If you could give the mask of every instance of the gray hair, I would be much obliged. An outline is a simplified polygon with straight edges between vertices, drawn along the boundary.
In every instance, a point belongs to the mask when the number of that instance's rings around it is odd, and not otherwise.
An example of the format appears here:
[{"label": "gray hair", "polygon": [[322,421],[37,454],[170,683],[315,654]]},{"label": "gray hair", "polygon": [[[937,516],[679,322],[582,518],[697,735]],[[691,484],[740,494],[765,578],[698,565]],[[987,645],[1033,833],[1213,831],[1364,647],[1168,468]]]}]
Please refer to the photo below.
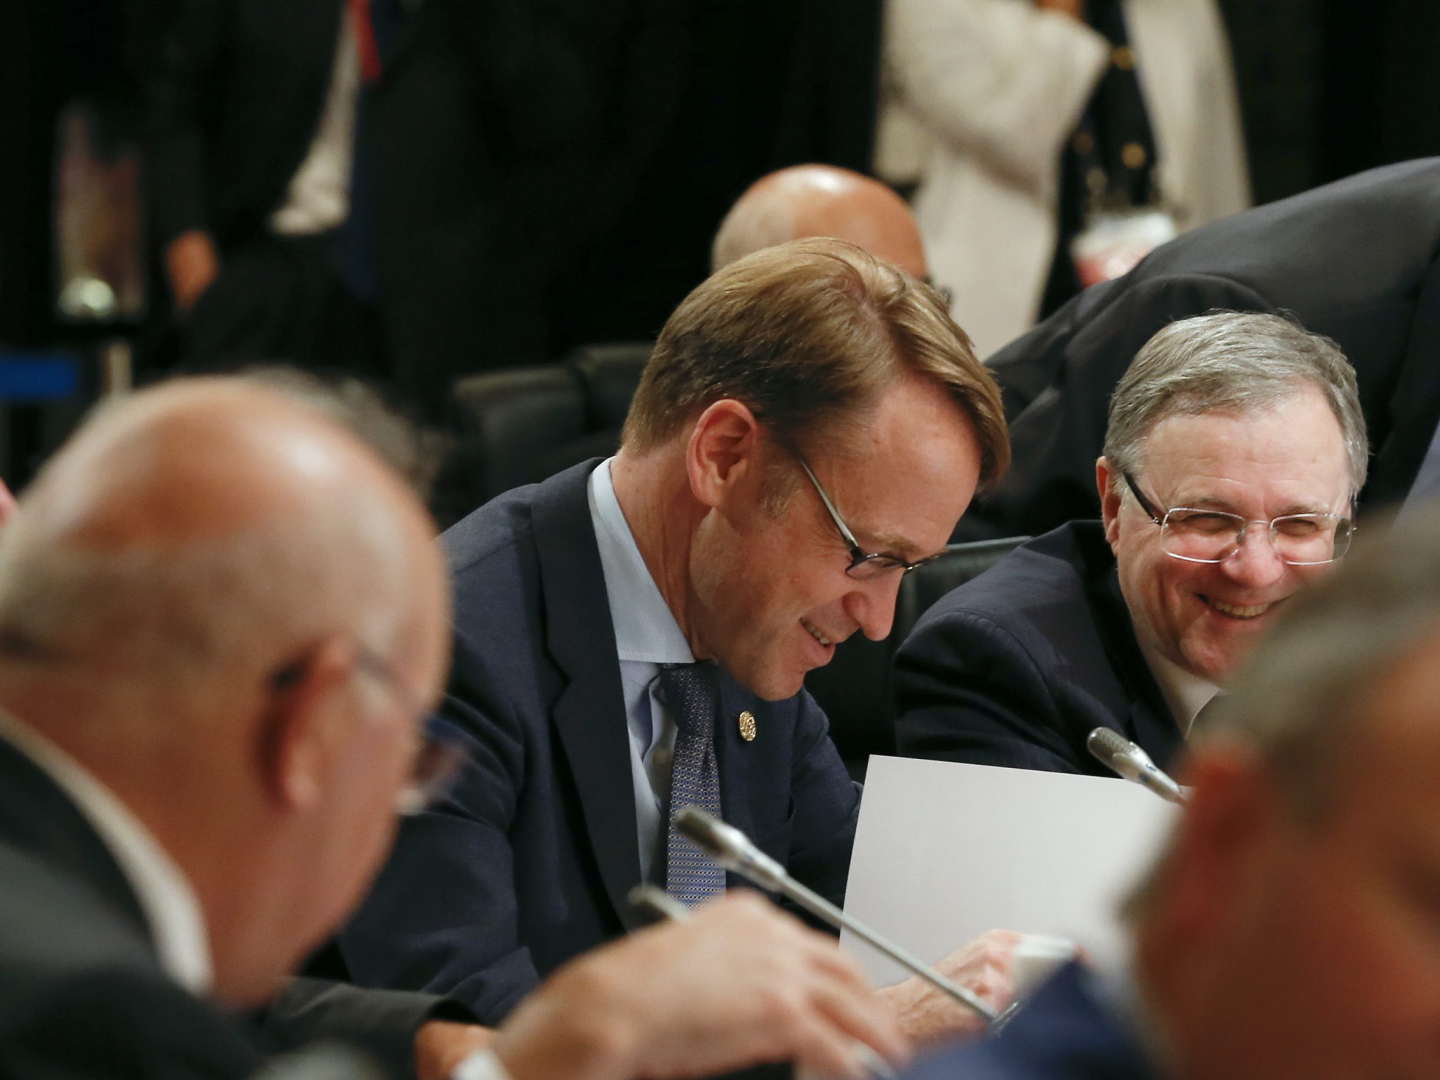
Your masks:
[{"label": "gray hair", "polygon": [[1292,396],[1308,383],[1322,392],[1339,425],[1346,450],[1353,498],[1364,484],[1368,466],[1368,442],[1353,369],[1335,342],[1277,315],[1223,311],[1173,322],[1156,333],[1141,349],[1111,395],[1104,454],[1115,471],[1138,471],[1141,445],[1158,422],[1171,416],[1242,412],[1272,406]]}]

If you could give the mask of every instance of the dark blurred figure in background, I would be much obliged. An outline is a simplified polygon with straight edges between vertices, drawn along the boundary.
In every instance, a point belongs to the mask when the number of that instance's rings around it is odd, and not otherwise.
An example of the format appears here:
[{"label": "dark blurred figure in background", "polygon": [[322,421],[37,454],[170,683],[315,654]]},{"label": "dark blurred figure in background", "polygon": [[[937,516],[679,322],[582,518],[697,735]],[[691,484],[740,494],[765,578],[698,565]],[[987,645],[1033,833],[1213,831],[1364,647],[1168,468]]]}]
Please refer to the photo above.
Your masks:
[{"label": "dark blurred figure in background", "polygon": [[208,367],[275,355],[392,382],[405,401],[436,417],[452,378],[485,367],[547,356],[541,287],[573,223],[586,216],[584,183],[608,186],[627,145],[605,113],[628,70],[610,60],[645,37],[637,4],[500,4],[442,0],[177,0],[152,83],[150,114],[156,220],[191,365]]},{"label": "dark blurred figure in background", "polygon": [[632,92],[616,97],[630,151],[603,208],[605,224],[595,229],[576,264],[557,280],[552,296],[552,344],[557,350],[588,342],[654,338],[674,307],[707,275],[714,225],[754,179],[780,167],[816,161],[867,171],[873,132],[879,52],[880,0],[726,0],[643,0],[632,5],[646,15],[647,34],[631,41],[625,57],[631,83],[644,74],[649,101]]}]

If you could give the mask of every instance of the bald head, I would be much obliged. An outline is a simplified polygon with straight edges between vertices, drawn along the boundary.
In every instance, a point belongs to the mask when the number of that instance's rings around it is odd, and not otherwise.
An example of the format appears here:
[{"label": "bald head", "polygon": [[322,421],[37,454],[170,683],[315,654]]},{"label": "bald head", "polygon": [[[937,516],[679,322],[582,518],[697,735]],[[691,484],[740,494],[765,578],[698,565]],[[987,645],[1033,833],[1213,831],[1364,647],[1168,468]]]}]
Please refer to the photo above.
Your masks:
[{"label": "bald head", "polygon": [[101,409],[43,471],[0,536],[0,707],[74,759],[123,803],[167,852],[197,895],[212,948],[216,995],[236,1006],[257,1002],[350,911],[377,868],[393,836],[396,802],[408,779],[426,709],[438,697],[448,651],[448,587],[430,519],[403,479],[319,410],[242,379],[177,380]]},{"label": "bald head", "polygon": [[929,272],[918,228],[907,204],[888,186],[858,173],[832,166],[805,165],[779,170],[758,180],[741,196],[721,224],[712,247],[712,272],[756,251],[802,237],[831,237],[846,240],[924,280]]},{"label": "bald head", "polygon": [[133,668],[175,676],[177,666],[235,665],[241,653],[272,652],[356,620],[382,638],[397,632],[404,615],[408,551],[428,548],[428,519],[403,484],[358,441],[313,411],[274,391],[227,378],[179,381],[102,409],[40,475],[0,546],[0,635],[11,646],[106,666],[117,673]]}]

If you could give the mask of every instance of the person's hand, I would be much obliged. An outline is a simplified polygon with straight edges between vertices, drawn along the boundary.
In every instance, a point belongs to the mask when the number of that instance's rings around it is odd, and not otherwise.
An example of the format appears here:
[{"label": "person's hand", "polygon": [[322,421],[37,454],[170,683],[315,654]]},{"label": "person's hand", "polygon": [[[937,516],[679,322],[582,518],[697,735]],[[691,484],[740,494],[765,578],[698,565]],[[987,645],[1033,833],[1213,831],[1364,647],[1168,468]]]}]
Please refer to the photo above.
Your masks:
[{"label": "person's hand", "polygon": [[494,1030],[477,1025],[431,1019],[420,1026],[414,1041],[416,1080],[448,1080],[458,1065],[469,1056],[489,1047],[494,1038]]},{"label": "person's hand", "polygon": [[212,239],[207,232],[192,229],[175,238],[166,248],[166,265],[176,309],[183,314],[189,312],[201,295],[213,282],[219,271],[219,258]]},{"label": "person's hand", "polygon": [[691,920],[654,927],[572,961],[529,997],[498,1031],[493,1050],[516,1080],[551,1078],[674,1080],[729,1071],[764,1062],[790,1060],[828,1076],[863,1076],[854,1052],[857,1039],[896,1064],[908,1058],[908,1046],[891,1011],[867,985],[856,964],[828,937],[810,930],[757,895],[739,892],[701,907]]},{"label": "person's hand", "polygon": [[[918,1045],[928,1045],[944,1039],[982,1034],[986,1027],[985,1020],[916,975],[879,992],[896,1010],[904,1034]],[[971,990],[998,1013],[1008,1007],[1014,996],[1014,955],[1023,935],[1012,931],[992,930],[955,950],[935,965],[940,973]]]},{"label": "person's hand", "polygon": [[1085,22],[1085,0],[1035,0],[1036,5],[1039,9],[1056,11],[1069,16],[1081,22]]}]

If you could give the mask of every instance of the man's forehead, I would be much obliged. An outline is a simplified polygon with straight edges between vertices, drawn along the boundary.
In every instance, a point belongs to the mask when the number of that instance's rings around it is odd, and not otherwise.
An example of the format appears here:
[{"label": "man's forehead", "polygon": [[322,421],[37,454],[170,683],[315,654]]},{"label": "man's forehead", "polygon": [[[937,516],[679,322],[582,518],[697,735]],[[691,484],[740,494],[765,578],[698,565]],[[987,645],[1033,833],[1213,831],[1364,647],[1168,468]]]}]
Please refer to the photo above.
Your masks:
[{"label": "man's forehead", "polygon": [[[1171,484],[1204,485],[1204,481],[1242,478],[1251,483],[1323,489],[1337,484],[1348,489],[1349,454],[1338,422],[1318,394],[1296,395],[1275,404],[1279,407],[1208,413],[1176,413],[1159,420],[1140,444],[1140,460],[1147,474]],[[1315,495],[1330,497],[1328,490],[1316,490]]]}]

